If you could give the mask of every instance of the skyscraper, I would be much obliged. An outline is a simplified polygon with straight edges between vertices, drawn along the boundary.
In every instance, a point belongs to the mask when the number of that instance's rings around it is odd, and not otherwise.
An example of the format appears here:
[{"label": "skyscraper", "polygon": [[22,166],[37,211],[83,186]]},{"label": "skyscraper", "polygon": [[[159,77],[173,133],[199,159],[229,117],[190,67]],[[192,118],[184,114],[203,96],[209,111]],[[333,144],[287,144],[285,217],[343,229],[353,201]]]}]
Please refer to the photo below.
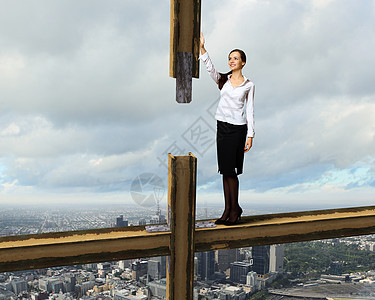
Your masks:
[{"label": "skyscraper", "polygon": [[116,227],[123,227],[128,226],[128,222],[126,219],[124,222],[123,217],[123,215],[120,215],[120,216],[116,218]]},{"label": "skyscraper", "polygon": [[156,257],[149,260],[148,261],[148,274],[152,280],[159,280],[166,277],[166,257],[164,256],[160,256],[162,257]]},{"label": "skyscraper", "polygon": [[218,265],[218,270],[224,272],[229,268],[230,268],[230,263],[232,263],[236,261],[239,261],[238,249],[226,249],[222,250],[217,250],[215,253],[215,259]]},{"label": "skyscraper", "polygon": [[215,251],[209,251],[205,252],[199,252],[195,253],[196,258],[197,257],[198,261],[197,266],[198,264],[198,271],[197,273],[201,280],[204,281],[210,280],[214,279],[215,267]]},{"label": "skyscraper", "polygon": [[271,245],[270,248],[270,264],[269,271],[272,272],[282,272],[283,270],[284,247],[284,244],[278,244],[274,245]]},{"label": "skyscraper", "polygon": [[233,282],[242,284],[246,284],[247,275],[250,271],[251,267],[250,263],[244,262],[235,262],[230,264],[230,280]]},{"label": "skyscraper", "polygon": [[253,289],[256,289],[257,285],[257,276],[256,272],[252,271],[251,271],[247,274],[246,285],[251,287],[253,292]]},{"label": "skyscraper", "polygon": [[251,258],[252,264],[252,268],[251,266],[252,271],[254,271],[259,275],[264,275],[270,272],[270,246],[268,245],[266,246],[256,246],[252,247],[252,260]]}]

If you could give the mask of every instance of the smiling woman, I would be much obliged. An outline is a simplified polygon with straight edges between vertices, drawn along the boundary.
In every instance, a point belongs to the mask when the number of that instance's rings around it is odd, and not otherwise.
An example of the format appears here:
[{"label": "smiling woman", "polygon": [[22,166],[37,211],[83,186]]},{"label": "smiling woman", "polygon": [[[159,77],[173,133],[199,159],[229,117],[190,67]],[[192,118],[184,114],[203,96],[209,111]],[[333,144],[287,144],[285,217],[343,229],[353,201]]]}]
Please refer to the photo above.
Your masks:
[{"label": "smiling woman", "polygon": [[206,68],[213,80],[217,83],[220,90],[220,99],[215,116],[217,123],[217,148],[218,170],[223,176],[223,184],[225,203],[225,209],[221,217],[214,223],[219,224],[232,225],[236,224],[239,220],[243,211],[238,202],[238,196],[239,184],[237,175],[242,174],[243,169],[244,153],[249,151],[252,146],[253,138],[255,133],[254,128],[254,95],[255,87],[253,83],[242,74],[242,69],[246,63],[246,55],[242,50],[236,49],[230,52],[228,58],[228,63],[231,71],[225,74],[219,73],[215,69],[205,48],[205,40],[201,32],[201,55],[200,59],[205,63]]}]

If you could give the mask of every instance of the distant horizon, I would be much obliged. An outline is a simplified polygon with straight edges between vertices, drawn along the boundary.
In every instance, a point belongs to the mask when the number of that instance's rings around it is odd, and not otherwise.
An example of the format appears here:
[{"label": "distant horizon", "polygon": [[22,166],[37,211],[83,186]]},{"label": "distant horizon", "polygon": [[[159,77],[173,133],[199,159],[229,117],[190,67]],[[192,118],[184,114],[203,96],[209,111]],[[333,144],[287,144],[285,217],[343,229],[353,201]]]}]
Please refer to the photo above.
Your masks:
[{"label": "distant horizon", "polygon": [[[2,209],[9,208],[34,208],[55,209],[62,208],[66,209],[73,208],[77,209],[82,208],[88,209],[87,208],[99,209],[105,208],[110,209],[123,207],[128,209],[131,208],[138,211],[143,209],[149,211],[155,210],[157,207],[145,207],[138,205],[134,205],[134,203],[119,203],[115,202],[109,203],[85,203],[87,202],[80,203],[74,202],[76,203],[35,203],[25,202],[23,203],[2,203],[1,205]],[[255,210],[276,211],[291,212],[303,210],[319,210],[332,209],[356,207],[369,206],[373,205],[353,205],[347,206],[337,205],[319,206],[309,203],[291,206],[287,204],[275,206],[274,204],[258,203],[242,203],[241,206],[245,209],[249,210],[253,209]],[[223,203],[197,203],[197,209],[212,208],[217,208],[219,209],[223,207]],[[160,209],[165,212],[167,208],[166,205],[160,205]]]}]

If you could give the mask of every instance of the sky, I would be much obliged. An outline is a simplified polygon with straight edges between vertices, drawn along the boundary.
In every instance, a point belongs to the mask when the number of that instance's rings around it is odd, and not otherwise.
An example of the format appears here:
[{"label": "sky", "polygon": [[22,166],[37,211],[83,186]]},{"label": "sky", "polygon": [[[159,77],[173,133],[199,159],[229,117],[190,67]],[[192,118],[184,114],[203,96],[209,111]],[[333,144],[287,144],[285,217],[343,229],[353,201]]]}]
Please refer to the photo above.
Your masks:
[{"label": "sky", "polygon": [[[175,79],[169,77],[170,1],[86,0],[36,0],[27,2],[0,0],[0,162],[0,205],[108,204],[149,205],[154,203],[140,203],[134,195],[155,191],[162,206],[166,204],[167,172],[167,153],[186,155],[191,151],[198,159],[197,205],[223,205],[221,178],[217,171],[215,136],[216,121],[213,116],[219,99],[219,91],[201,63],[199,79],[193,79],[193,101],[189,104],[178,104],[175,100]],[[240,203],[244,206],[283,207],[291,211],[306,207],[313,209],[373,205],[375,189],[375,73],[373,69],[375,62],[375,2],[366,0],[282,0],[204,0],[202,4],[202,28],[206,41],[205,46],[216,68],[221,72],[228,71],[227,54],[234,48],[244,49],[248,57],[243,73],[255,83],[255,135],[253,147],[245,156],[244,172],[240,177]]]}]

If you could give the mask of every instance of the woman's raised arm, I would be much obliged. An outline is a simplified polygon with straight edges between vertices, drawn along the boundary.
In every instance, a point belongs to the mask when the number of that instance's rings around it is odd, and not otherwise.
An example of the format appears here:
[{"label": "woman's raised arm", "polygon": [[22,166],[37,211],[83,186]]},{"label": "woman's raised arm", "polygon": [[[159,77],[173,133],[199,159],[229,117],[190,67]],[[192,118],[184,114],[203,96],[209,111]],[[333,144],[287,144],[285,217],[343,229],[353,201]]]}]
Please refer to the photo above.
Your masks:
[{"label": "woman's raised arm", "polygon": [[200,42],[201,54],[199,58],[199,59],[203,61],[205,65],[208,72],[213,80],[217,83],[218,83],[221,76],[216,70],[208,54],[208,53],[204,47],[205,40],[202,31],[201,33]]}]

